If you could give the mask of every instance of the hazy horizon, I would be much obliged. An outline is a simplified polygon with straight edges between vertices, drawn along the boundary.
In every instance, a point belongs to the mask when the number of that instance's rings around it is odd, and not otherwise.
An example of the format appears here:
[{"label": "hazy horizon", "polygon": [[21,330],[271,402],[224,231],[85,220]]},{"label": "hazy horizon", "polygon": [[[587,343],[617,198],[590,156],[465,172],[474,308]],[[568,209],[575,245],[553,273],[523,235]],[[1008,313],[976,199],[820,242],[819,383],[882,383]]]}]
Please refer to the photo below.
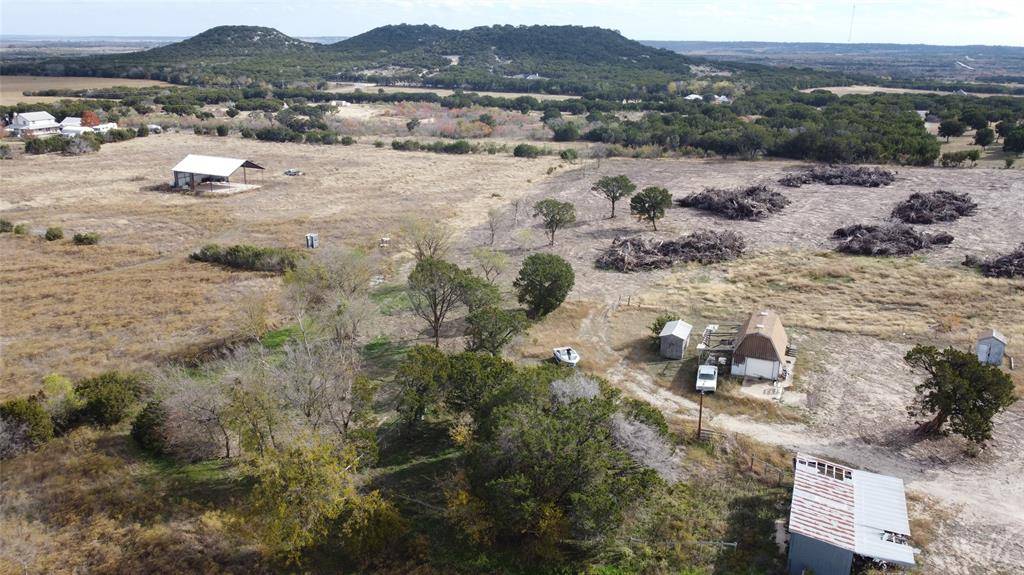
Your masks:
[{"label": "hazy horizon", "polygon": [[824,0],[738,1],[726,4],[705,0],[643,0],[636,2],[615,2],[608,0],[510,0],[506,2],[442,0],[391,0],[335,2],[327,0],[298,0],[286,3],[268,0],[5,0],[0,7],[0,38],[25,37],[70,38],[184,38],[219,25],[255,25],[275,28],[293,37],[350,37],[385,24],[424,23],[455,29],[497,24],[529,24],[598,26],[617,30],[631,39],[652,41],[772,42],[854,44],[921,44],[947,46],[1024,46],[1024,3],[1008,0],[996,0],[974,7],[950,0]]}]

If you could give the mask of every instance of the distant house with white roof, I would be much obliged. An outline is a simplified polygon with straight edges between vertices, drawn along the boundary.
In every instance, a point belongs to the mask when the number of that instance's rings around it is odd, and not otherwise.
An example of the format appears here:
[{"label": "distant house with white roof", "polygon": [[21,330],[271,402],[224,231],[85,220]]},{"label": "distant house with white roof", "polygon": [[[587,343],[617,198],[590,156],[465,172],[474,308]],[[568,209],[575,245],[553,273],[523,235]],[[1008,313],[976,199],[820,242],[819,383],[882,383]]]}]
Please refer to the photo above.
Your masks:
[{"label": "distant house with white roof", "polygon": [[61,120],[60,125],[62,128],[71,127],[79,127],[82,125],[82,121],[81,117],[74,117],[68,116]]},{"label": "distant house with white roof", "polygon": [[693,101],[703,100],[703,98],[700,94],[692,93],[684,97],[684,100]]},{"label": "distant house with white roof", "polygon": [[893,566],[915,567],[915,550],[909,544],[910,531],[904,485],[901,479],[854,469],[798,452],[794,461],[794,483],[788,528],[789,534],[788,574],[793,575],[812,573],[819,575],[850,575],[855,556]]},{"label": "distant house with white roof", "polygon": [[12,123],[8,127],[17,137],[31,137],[46,136],[56,134],[60,132],[61,126],[50,113],[44,111],[34,112],[16,113],[13,118]]}]

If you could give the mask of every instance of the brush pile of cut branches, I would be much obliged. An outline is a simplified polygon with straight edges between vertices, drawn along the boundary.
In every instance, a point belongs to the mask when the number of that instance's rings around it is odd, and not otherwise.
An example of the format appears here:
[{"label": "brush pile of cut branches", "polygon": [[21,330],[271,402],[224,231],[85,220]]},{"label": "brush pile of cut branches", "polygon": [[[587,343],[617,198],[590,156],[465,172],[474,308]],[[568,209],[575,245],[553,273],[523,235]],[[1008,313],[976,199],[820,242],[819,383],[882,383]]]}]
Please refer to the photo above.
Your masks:
[{"label": "brush pile of cut branches", "polygon": [[892,212],[892,218],[911,224],[929,224],[937,222],[954,221],[961,217],[973,215],[978,206],[967,193],[958,193],[940,190],[932,193],[914,193],[905,200],[896,205]]},{"label": "brush pile of cut branches", "polygon": [[780,184],[789,187],[799,187],[803,185],[817,182],[829,185],[845,185],[867,187],[878,187],[890,185],[895,179],[895,173],[881,168],[842,166],[816,166],[801,172],[787,174],[779,180]]},{"label": "brush pile of cut branches", "polygon": [[967,256],[962,265],[978,268],[985,277],[1009,278],[1024,277],[1024,243],[1022,243],[1010,253],[985,260],[980,260],[972,256]]},{"label": "brush pile of cut branches", "polygon": [[857,255],[884,256],[909,255],[917,251],[937,245],[948,245],[954,240],[953,236],[947,233],[932,234],[920,232],[907,224],[897,223],[887,223],[879,225],[868,225],[858,224],[836,229],[832,237],[841,241],[836,248],[839,252]]},{"label": "brush pile of cut branches", "polygon": [[676,200],[678,206],[689,207],[709,211],[729,219],[754,221],[763,219],[771,214],[782,210],[790,201],[782,194],[764,185],[758,185],[745,188],[729,189],[705,188],[702,192],[691,194]]},{"label": "brush pile of cut branches", "polygon": [[596,261],[597,268],[629,272],[668,268],[679,262],[698,262],[702,264],[711,264],[734,259],[743,253],[746,244],[742,236],[732,231],[723,231],[699,230],[675,240],[660,240],[637,237],[627,238],[616,238],[611,245]]}]

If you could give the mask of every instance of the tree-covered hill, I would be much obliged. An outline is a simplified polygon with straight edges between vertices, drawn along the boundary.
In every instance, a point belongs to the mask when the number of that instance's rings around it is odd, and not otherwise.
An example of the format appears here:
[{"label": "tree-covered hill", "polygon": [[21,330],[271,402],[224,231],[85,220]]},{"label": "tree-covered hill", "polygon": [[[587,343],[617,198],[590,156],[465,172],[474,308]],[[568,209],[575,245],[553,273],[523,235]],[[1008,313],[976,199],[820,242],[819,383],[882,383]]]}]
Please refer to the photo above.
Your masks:
[{"label": "tree-covered hill", "polygon": [[182,41],[137,53],[132,53],[130,57],[156,62],[171,61],[182,58],[237,57],[251,58],[287,54],[309,54],[320,46],[316,44],[290,37],[273,28],[253,26],[218,26]]},{"label": "tree-covered hill", "polygon": [[[485,26],[459,31],[429,25],[387,25],[330,45],[307,43],[270,28],[243,26],[219,26],[184,41],[136,53],[55,59],[5,65],[2,73],[150,78],[185,84],[222,85],[267,81],[279,84],[298,81],[359,80],[393,84],[464,88],[474,90],[518,90],[580,94],[599,93],[615,97],[664,91],[669,83],[694,78],[694,66],[702,66],[704,75],[709,73],[705,61],[645,45],[607,29],[576,26]],[[742,74],[758,84],[799,88],[841,82],[842,76],[804,70],[771,68],[749,64],[716,64],[711,74]]]}]

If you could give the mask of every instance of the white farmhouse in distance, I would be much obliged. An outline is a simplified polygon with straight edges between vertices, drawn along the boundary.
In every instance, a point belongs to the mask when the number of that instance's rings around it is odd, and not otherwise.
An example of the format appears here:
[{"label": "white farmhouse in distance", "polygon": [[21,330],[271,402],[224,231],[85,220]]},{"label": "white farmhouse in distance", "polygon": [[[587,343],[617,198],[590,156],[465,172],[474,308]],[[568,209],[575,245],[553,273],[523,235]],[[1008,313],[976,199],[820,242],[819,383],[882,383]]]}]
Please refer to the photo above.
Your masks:
[{"label": "white farmhouse in distance", "polygon": [[9,128],[17,137],[29,137],[46,136],[56,134],[60,132],[61,126],[50,113],[43,111],[37,112],[16,113]]}]

